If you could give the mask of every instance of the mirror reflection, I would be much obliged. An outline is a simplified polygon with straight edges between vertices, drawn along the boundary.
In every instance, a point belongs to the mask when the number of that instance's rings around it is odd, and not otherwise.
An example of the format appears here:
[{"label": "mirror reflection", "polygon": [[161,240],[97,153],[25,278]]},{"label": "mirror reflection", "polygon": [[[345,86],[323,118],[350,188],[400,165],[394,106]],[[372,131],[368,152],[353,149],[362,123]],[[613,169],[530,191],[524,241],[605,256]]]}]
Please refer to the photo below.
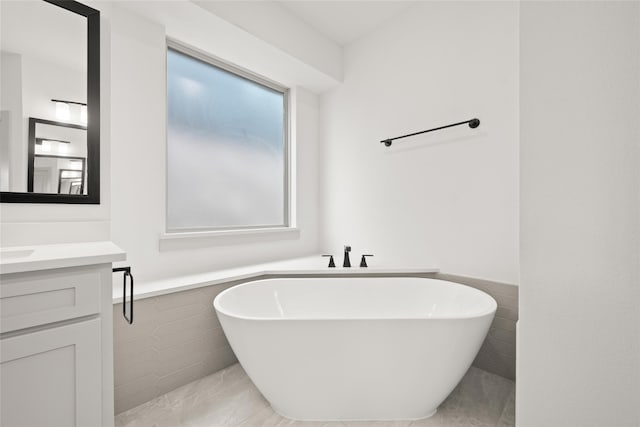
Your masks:
[{"label": "mirror reflection", "polygon": [[28,191],[39,193],[72,194],[86,194],[86,172],[87,142],[86,127],[80,125],[30,118],[29,125]]},{"label": "mirror reflection", "polygon": [[45,1],[1,1],[0,9],[0,191],[19,192],[76,194],[87,194],[87,129],[87,21],[86,17]]}]

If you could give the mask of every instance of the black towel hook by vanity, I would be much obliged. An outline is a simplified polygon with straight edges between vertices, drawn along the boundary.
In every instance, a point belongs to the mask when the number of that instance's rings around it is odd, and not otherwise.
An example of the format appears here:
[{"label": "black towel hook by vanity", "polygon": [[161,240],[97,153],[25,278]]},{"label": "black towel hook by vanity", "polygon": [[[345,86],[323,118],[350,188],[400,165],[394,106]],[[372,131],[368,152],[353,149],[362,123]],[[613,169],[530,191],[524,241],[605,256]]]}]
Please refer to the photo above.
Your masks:
[{"label": "black towel hook by vanity", "polygon": [[435,128],[421,131],[405,135],[399,136],[394,138],[390,138],[380,141],[380,143],[384,143],[386,147],[392,146],[392,141],[396,140],[425,133],[443,129],[460,125],[469,123],[468,124],[470,128],[477,128],[480,124],[480,120],[476,118],[456,123]]},{"label": "black towel hook by vanity", "polygon": [[[124,272],[123,279],[123,316],[128,323],[131,324],[133,323],[133,301],[134,283],[134,279],[131,273],[131,267],[123,267],[113,268],[113,273],[120,272]],[[130,289],[129,312],[129,318],[126,314],[126,306],[127,300],[126,296],[127,292],[126,293],[127,276],[130,280]]]}]

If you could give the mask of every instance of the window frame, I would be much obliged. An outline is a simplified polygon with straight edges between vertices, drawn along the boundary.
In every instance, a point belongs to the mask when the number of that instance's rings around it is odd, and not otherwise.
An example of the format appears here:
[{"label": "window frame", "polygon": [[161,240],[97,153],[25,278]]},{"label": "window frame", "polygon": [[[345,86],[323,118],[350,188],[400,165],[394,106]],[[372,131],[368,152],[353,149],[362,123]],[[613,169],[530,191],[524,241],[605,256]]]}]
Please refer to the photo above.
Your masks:
[{"label": "window frame", "polygon": [[[165,55],[165,193],[165,224],[162,238],[196,237],[201,236],[205,237],[219,235],[245,234],[297,230],[294,224],[292,202],[293,202],[292,191],[293,185],[292,181],[291,140],[291,133],[290,88],[245,69],[229,63],[208,53],[170,38],[166,38]],[[282,224],[270,225],[251,225],[218,227],[214,226],[206,227],[170,228],[168,222],[169,199],[168,195],[169,181],[168,169],[169,165],[168,152],[168,113],[169,109],[168,94],[168,68],[167,57],[170,49],[187,56],[223,70],[241,78],[266,87],[283,94],[284,166],[283,177],[284,203],[283,210],[284,216]]]}]

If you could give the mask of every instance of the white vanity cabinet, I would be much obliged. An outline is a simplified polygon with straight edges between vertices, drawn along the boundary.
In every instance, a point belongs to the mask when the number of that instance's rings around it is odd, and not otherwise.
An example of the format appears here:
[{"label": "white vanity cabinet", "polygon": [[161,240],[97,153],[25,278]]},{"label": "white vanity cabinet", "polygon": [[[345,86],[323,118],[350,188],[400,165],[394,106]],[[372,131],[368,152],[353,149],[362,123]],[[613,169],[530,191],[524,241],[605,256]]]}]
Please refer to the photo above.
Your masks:
[{"label": "white vanity cabinet", "polygon": [[78,246],[79,253],[74,262],[67,257],[56,262],[43,262],[42,257],[33,257],[33,263],[24,262],[21,267],[11,257],[3,258],[0,266],[0,425],[9,427],[28,426],[76,426],[80,427],[113,426],[114,415],[113,402],[113,356],[112,261],[123,260],[125,254],[110,243],[108,254],[89,256]]}]

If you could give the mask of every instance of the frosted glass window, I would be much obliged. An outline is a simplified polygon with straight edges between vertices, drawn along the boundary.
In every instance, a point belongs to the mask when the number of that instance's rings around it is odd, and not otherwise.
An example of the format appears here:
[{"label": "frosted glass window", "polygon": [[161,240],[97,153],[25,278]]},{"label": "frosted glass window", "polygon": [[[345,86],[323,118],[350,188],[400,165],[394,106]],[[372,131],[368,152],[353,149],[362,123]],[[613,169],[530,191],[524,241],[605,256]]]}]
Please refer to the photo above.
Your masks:
[{"label": "frosted glass window", "polygon": [[173,231],[287,226],[288,221],[286,122],[286,89],[278,90],[169,47],[167,54],[167,93],[168,111],[167,134],[167,229]]}]

